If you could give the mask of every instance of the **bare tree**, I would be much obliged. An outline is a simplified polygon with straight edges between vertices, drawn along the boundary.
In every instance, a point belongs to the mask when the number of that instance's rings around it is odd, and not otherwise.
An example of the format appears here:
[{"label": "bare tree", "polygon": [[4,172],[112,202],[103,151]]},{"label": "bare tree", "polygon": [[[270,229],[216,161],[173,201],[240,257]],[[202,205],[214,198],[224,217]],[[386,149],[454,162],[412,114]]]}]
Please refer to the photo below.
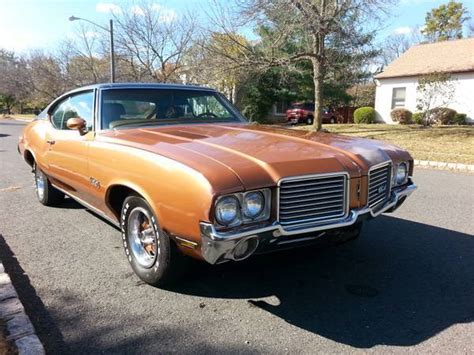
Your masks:
[{"label": "bare tree", "polygon": [[456,82],[449,74],[443,73],[433,73],[422,76],[418,81],[417,90],[417,109],[421,111],[423,123],[426,126],[431,124],[435,120],[437,115],[451,103],[454,98],[456,87]]},{"label": "bare tree", "polygon": [[184,65],[183,58],[192,45],[195,26],[193,19],[187,16],[178,18],[171,13],[167,12],[160,6],[155,3],[143,2],[138,5],[134,5],[129,12],[124,10],[113,15],[116,26],[116,47],[119,59],[128,64],[129,72],[133,74],[136,80],[143,81],[176,82],[181,80],[180,75]]},{"label": "bare tree", "polygon": [[404,34],[393,34],[384,39],[382,46],[383,47],[381,57],[381,61],[384,66],[388,65],[404,53],[411,47],[422,42],[422,36],[419,28],[413,28],[410,33]]},{"label": "bare tree", "polygon": [[[186,82],[210,86],[214,87],[226,95],[231,102],[235,103],[239,84],[246,80],[249,73],[241,68],[239,65],[235,65],[234,60],[238,59],[245,60],[241,55],[240,48],[241,45],[249,45],[245,37],[237,34],[233,34],[232,41],[228,36],[218,33],[212,33],[196,41],[194,45],[185,57],[185,66]],[[232,57],[233,60],[229,60],[228,56]],[[235,44],[236,40],[240,44]]]},{"label": "bare tree", "polygon": [[96,32],[92,26],[82,24],[78,27],[74,36],[61,42],[55,56],[60,63],[68,86],[73,87],[81,86],[108,81],[109,69],[108,39],[105,33],[100,32]]},{"label": "bare tree", "polygon": [[26,86],[31,93],[31,97],[30,100],[39,104],[39,105],[43,105],[49,102],[70,88],[65,79],[63,70],[62,70],[60,61],[52,54],[41,51],[32,51],[27,58],[28,68],[28,79],[25,83]]},{"label": "bare tree", "polygon": [[383,13],[390,0],[242,0],[240,4],[242,9],[237,20],[247,19],[246,25],[253,23],[256,27],[265,28],[272,32],[272,41],[262,42],[255,46],[250,45],[239,42],[235,35],[238,31],[233,27],[228,25],[231,21],[222,16],[223,10],[216,11],[217,16],[213,16],[218,31],[228,36],[239,48],[239,57],[223,53],[224,56],[233,61],[235,65],[243,65],[264,70],[274,66],[296,67],[299,62],[304,61],[310,63],[313,73],[315,110],[314,129],[322,130],[322,86],[328,67],[337,63],[337,51],[331,51],[331,43],[336,43],[339,48],[354,49],[354,54],[358,54],[367,36],[371,31],[368,27],[368,19],[375,23],[379,15]]},{"label": "bare tree", "polygon": [[17,57],[14,53],[1,49],[0,50],[0,95],[2,103],[7,111],[10,115],[14,105],[18,104],[21,106],[28,96],[28,91],[23,83],[28,80],[27,75],[27,62],[22,58]]}]

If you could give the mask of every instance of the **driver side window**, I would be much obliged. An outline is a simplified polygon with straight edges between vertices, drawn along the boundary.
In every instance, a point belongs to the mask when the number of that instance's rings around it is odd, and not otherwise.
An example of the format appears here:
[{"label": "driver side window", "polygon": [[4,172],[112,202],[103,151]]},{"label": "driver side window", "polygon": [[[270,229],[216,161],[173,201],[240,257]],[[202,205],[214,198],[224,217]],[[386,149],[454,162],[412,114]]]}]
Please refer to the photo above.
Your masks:
[{"label": "driver side window", "polygon": [[52,113],[51,120],[53,126],[57,129],[64,130],[68,130],[67,123],[68,119],[78,117],[85,119],[88,130],[91,130],[93,126],[94,109],[93,105],[94,99],[93,91],[84,93],[76,94],[69,97],[57,105]]}]

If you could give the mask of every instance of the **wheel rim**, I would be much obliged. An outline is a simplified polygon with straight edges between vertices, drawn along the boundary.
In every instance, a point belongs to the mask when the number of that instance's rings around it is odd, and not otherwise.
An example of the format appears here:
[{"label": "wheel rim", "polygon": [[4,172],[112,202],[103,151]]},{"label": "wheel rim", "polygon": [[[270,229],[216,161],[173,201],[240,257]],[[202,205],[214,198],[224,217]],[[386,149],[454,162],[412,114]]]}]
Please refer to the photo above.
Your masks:
[{"label": "wheel rim", "polygon": [[131,211],[128,220],[128,241],[133,255],[138,263],[143,267],[148,268],[152,267],[155,263],[157,255],[159,252],[159,247],[157,241],[157,233],[153,227],[152,220],[148,211],[141,207],[137,207]]},{"label": "wheel rim", "polygon": [[36,187],[38,198],[41,200],[43,200],[45,192],[45,181],[44,174],[40,171],[36,171]]}]

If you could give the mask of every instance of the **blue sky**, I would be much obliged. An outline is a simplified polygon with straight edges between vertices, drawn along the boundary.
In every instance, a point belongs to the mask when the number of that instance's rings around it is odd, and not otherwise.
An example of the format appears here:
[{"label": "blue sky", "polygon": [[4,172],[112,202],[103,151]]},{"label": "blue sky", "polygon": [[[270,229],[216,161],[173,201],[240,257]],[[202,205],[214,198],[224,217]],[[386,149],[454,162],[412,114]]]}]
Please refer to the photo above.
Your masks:
[{"label": "blue sky", "polygon": [[[0,0],[0,47],[21,52],[31,49],[55,49],[62,37],[73,35],[76,24],[68,21],[68,17],[72,15],[88,18],[93,21],[105,24],[110,17],[108,11],[113,10],[115,5],[120,5],[124,8],[129,9],[133,1],[85,0]],[[391,9],[392,15],[386,22],[384,28],[380,34],[380,38],[392,33],[405,33],[411,31],[415,26],[423,24],[426,12],[432,8],[448,1],[446,0],[400,0],[399,4]],[[156,2],[165,14],[171,18],[190,10],[194,13],[200,13],[212,0],[165,0]],[[464,1],[474,18],[474,0]]]}]

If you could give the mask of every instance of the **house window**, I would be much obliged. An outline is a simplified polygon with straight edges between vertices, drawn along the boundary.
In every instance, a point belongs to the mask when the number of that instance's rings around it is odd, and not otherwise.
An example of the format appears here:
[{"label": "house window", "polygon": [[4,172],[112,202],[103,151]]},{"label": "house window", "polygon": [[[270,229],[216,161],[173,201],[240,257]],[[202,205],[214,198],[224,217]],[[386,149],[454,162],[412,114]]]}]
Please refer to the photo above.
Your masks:
[{"label": "house window", "polygon": [[392,95],[392,109],[402,107],[406,106],[405,105],[406,89],[405,87],[401,87],[399,88],[393,88]]},{"label": "house window", "polygon": [[285,114],[287,109],[288,109],[288,103],[284,101],[280,101],[276,103],[275,104],[275,114]]}]

